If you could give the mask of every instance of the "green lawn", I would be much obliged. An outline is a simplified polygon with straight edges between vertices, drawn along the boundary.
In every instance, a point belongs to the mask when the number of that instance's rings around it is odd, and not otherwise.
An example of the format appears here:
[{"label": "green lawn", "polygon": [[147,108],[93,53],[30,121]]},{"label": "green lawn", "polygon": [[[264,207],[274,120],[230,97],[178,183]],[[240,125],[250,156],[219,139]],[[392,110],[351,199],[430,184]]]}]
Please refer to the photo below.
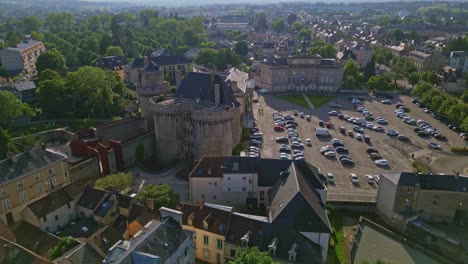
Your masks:
[{"label": "green lawn", "polygon": [[314,106],[314,108],[318,108],[323,105],[328,103],[329,102],[333,99],[334,99],[334,96],[319,95],[313,94],[309,94],[307,95],[309,99]]},{"label": "green lawn", "polygon": [[281,99],[297,105],[307,108],[309,108],[309,106],[304,98],[302,94],[295,94],[291,95],[282,95],[276,96]]},{"label": "green lawn", "polygon": [[344,248],[344,244],[343,221],[343,215],[340,211],[335,211],[329,214],[329,218],[332,229],[333,234],[330,238],[330,247],[328,251],[328,257],[329,263],[337,264],[341,264],[345,263]]}]

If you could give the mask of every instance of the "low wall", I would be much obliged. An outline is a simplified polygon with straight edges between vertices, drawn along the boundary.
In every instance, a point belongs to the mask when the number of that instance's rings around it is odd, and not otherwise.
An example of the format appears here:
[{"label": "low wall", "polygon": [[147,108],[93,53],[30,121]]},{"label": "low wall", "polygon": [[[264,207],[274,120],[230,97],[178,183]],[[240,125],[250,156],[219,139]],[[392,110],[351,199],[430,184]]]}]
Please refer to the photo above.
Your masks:
[{"label": "low wall", "polygon": [[336,211],[337,210],[347,210],[353,212],[370,214],[376,212],[376,203],[374,202],[367,203],[361,202],[330,202],[329,200],[328,204],[332,204]]},{"label": "low wall", "polygon": [[97,158],[98,157],[91,157],[75,164],[72,164],[69,170],[70,170],[70,175],[72,183],[73,182],[80,179],[98,179],[100,176],[100,169],[99,162]]}]

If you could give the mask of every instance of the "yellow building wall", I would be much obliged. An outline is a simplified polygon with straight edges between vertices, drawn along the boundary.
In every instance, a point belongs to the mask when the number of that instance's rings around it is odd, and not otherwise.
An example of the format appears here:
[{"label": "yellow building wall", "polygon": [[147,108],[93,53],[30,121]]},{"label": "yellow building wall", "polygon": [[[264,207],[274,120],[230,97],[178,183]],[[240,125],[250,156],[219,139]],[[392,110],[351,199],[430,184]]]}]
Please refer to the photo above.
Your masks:
[{"label": "yellow building wall", "polygon": [[[57,163],[17,179],[0,186],[0,217],[3,222],[7,223],[6,217],[5,215],[10,212],[13,214],[13,218],[15,222],[22,219],[21,213],[26,205],[46,195],[51,189],[48,183],[49,179],[55,178],[55,188],[64,186],[70,183],[70,178],[67,161],[64,161]],[[22,202],[19,195],[25,191],[27,200]],[[10,210],[5,210],[4,206],[5,200],[9,200]],[[35,185],[41,185],[42,192],[38,193]],[[49,173],[49,169],[52,169],[52,173]]]},{"label": "yellow building wall", "polygon": [[[195,257],[200,260],[202,260],[208,263],[213,264],[224,263],[224,257],[225,237],[220,235],[208,232],[204,230],[195,228],[192,226],[187,225],[183,225],[183,228],[187,230],[193,231],[196,233],[196,237],[194,241],[195,243]],[[208,246],[204,244],[204,236],[208,236],[209,240]],[[222,248],[219,249],[217,246],[217,241],[218,239],[222,241]],[[208,252],[208,255],[205,253]]]}]

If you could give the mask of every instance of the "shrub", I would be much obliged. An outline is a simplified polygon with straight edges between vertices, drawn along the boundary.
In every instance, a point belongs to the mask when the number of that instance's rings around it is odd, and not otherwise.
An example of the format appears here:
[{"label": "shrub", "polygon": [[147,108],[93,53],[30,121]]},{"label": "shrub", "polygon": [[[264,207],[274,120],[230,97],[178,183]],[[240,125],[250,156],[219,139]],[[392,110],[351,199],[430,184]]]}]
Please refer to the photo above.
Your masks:
[{"label": "shrub", "polygon": [[122,191],[132,186],[133,181],[133,177],[131,173],[118,173],[116,174],[109,175],[97,180],[95,184],[96,187],[102,189],[106,189],[110,187],[116,188],[120,191]]},{"label": "shrub", "polygon": [[462,147],[452,147],[451,150],[452,152],[459,153],[468,153],[468,148]]},{"label": "shrub", "polygon": [[56,258],[61,256],[69,250],[78,245],[78,242],[73,239],[68,237],[63,237],[65,238],[61,238],[58,244],[50,251],[49,255],[49,259],[52,260],[56,259]]}]

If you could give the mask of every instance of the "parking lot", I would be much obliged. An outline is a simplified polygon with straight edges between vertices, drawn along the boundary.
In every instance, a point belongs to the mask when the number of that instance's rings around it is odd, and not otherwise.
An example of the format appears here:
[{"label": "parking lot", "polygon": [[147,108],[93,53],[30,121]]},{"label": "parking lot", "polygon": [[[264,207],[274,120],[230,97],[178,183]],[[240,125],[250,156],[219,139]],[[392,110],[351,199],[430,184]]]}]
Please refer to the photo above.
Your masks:
[{"label": "parking lot", "polygon": [[[304,156],[307,161],[320,168],[323,173],[333,173],[335,180],[335,184],[329,186],[329,200],[344,201],[374,201],[377,188],[376,184],[368,184],[363,177],[368,174],[373,175],[392,172],[413,171],[411,157],[428,157],[428,164],[436,159],[450,148],[450,145],[459,146],[463,143],[457,134],[427,114],[421,109],[411,103],[411,98],[406,97],[390,99],[392,104],[381,104],[381,98],[376,98],[366,95],[361,103],[376,117],[382,117],[388,121],[388,125],[382,125],[384,130],[391,129],[398,131],[400,135],[405,135],[410,138],[410,142],[403,142],[391,137],[382,132],[377,132],[370,129],[364,128],[364,134],[369,135],[371,139],[369,144],[347,135],[340,133],[338,127],[343,126],[347,130],[352,129],[354,125],[335,116],[329,116],[328,111],[335,110],[340,114],[363,118],[362,114],[356,111],[348,96],[338,95],[333,102],[340,104],[342,108],[332,110],[328,104],[313,110],[301,107],[279,99],[273,95],[267,94],[259,97],[259,103],[254,106],[257,125],[263,134],[264,143],[261,152],[262,158],[279,158],[279,144],[275,142],[276,137],[287,136],[286,132],[274,132],[274,122],[272,115],[274,111],[279,111],[284,115],[288,114],[293,115],[294,109],[312,117],[310,122],[295,115],[295,119],[298,124],[297,130],[304,145],[308,137],[312,140],[312,147],[304,146]],[[446,137],[448,141],[439,141],[432,138],[421,138],[412,130],[416,127],[405,123],[394,114],[396,102],[404,103],[410,110],[407,114],[415,119],[423,119],[429,122]],[[331,138],[337,138],[342,140],[354,162],[354,166],[343,166],[336,158],[327,158],[320,153],[320,148],[328,145]],[[388,160],[390,166],[382,167],[376,166],[365,151],[369,146],[377,149],[382,158]],[[314,135],[315,128],[319,126],[319,120],[332,123],[333,127],[330,129],[331,137],[320,138]],[[428,142],[436,142],[441,145],[442,150],[434,151],[427,147]],[[353,185],[349,178],[349,173],[357,173],[360,185]],[[376,124],[376,121],[369,121]]]}]

